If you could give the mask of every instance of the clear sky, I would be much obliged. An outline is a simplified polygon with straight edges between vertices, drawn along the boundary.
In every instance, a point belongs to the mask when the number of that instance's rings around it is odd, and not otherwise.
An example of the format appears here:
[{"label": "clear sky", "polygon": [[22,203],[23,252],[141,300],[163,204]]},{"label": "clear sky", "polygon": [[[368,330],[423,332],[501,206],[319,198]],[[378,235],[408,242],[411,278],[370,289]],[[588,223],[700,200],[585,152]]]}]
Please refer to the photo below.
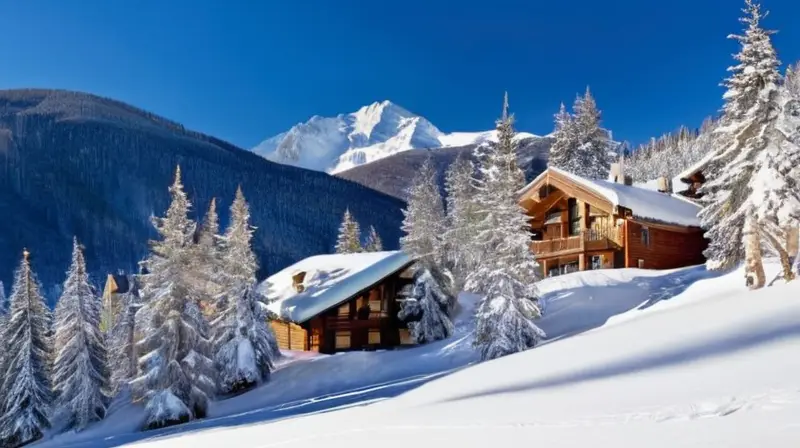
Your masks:
[{"label": "clear sky", "polygon": [[[737,46],[725,36],[742,28],[737,21],[743,1],[735,0],[373,0],[77,0],[0,0],[0,88],[41,87],[81,90],[125,101],[247,148],[314,115],[336,115],[385,98],[427,118],[445,132],[490,129],[500,110],[503,90],[508,90],[520,130],[543,134],[551,132],[553,116],[562,100],[569,103],[590,84],[615,139],[640,142],[684,124],[695,126],[721,106],[721,83]],[[774,41],[783,62],[800,60],[800,0],[762,0],[771,13],[765,25],[779,31]]]}]

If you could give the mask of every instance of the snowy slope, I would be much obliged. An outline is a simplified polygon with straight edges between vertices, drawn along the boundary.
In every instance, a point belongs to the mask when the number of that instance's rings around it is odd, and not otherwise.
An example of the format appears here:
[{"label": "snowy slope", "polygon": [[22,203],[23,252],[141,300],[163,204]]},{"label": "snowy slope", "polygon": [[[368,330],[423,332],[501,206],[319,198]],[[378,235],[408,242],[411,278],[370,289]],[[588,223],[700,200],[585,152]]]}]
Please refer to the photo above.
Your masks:
[{"label": "snowy slope", "polygon": [[[308,122],[298,124],[287,131],[264,141],[251,150],[272,161],[314,170],[335,173],[378,160],[407,150],[462,146],[496,140],[495,131],[444,134],[426,119],[388,101],[383,101],[362,107],[357,112],[330,117],[313,116]],[[532,134],[520,133],[518,138],[532,137]]]},{"label": "snowy slope", "polygon": [[[184,434],[180,437],[146,442],[140,446],[312,446],[323,442],[330,447],[369,447],[379,440],[382,447],[432,446],[482,447],[487,445],[530,446],[566,447],[589,446],[639,447],[710,447],[795,446],[800,437],[800,357],[795,356],[800,350],[800,283],[779,286],[752,293],[741,290],[741,271],[728,276],[698,283],[679,296],[641,311],[637,307],[602,327],[579,336],[543,345],[537,349],[457,371],[390,400],[328,413],[320,413],[301,418]],[[600,284],[603,279],[595,277],[588,281]],[[614,299],[598,296],[595,301]]]},{"label": "snowy slope", "polygon": [[[582,272],[548,279],[539,284],[546,303],[546,315],[539,324],[550,336],[547,343],[527,352],[476,365],[471,343],[473,296],[460,296],[466,308],[456,321],[456,335],[450,339],[417,348],[383,352],[359,352],[292,361],[274,374],[272,382],[250,393],[213,404],[208,419],[155,432],[134,432],[142,411],[130,403],[117,409],[108,419],[82,433],[60,435],[40,446],[104,447],[139,441],[145,446],[272,446],[303,447],[322,443],[336,447],[372,447],[377,440],[384,447],[431,446],[484,446],[491,443],[518,446],[520,440],[547,447],[604,446],[632,447],[791,446],[800,436],[800,341],[800,282],[772,287],[753,293],[744,290],[741,270],[722,276],[699,267],[666,271],[627,269]],[[770,276],[779,270],[776,264],[767,265]]]}]

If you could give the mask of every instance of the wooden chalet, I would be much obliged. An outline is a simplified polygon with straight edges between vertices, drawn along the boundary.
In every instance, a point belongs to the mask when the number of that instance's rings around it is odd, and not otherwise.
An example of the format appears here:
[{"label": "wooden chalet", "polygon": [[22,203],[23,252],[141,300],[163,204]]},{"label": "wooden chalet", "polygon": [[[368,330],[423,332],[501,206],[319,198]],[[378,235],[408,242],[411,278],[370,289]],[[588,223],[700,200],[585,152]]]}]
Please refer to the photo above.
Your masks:
[{"label": "wooden chalet", "polygon": [[545,275],[550,276],[580,270],[632,267],[651,269],[667,269],[699,264],[705,262],[702,252],[708,246],[696,215],[701,208],[692,201],[680,195],[632,186],[630,178],[621,173],[620,165],[614,164],[611,179],[607,181],[586,179],[556,168],[549,168],[520,191],[519,202],[531,218],[531,248],[535,253]]},{"label": "wooden chalet", "polygon": [[281,349],[316,351],[329,354],[342,351],[383,349],[412,344],[406,324],[397,317],[401,299],[399,294],[402,288],[413,280],[409,269],[414,262],[404,253],[399,251],[322,255],[307,258],[271,276],[260,285],[259,291],[271,300],[270,308],[279,318],[271,322]]}]

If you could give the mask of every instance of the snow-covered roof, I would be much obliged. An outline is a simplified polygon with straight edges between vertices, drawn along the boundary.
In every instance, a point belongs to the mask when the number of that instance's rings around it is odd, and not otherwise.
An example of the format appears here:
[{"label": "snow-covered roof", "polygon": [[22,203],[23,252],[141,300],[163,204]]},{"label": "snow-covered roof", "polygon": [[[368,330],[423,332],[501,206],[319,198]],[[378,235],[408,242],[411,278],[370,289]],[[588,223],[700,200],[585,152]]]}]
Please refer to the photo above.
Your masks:
[{"label": "snow-covered roof", "polygon": [[700,222],[697,215],[700,210],[700,206],[680,195],[663,193],[643,188],[602,180],[590,180],[554,167],[550,167],[519,192],[521,194],[540,181],[550,172],[559,174],[605,198],[614,206],[621,206],[631,210],[633,216],[642,219],[684,226],[700,227]]},{"label": "snow-covered roof", "polygon": [[715,155],[714,151],[710,151],[709,153],[700,160],[687,168],[687,169],[679,173],[676,178],[682,180],[687,179],[694,174],[702,169]]},{"label": "snow-covered roof", "polygon": [[[394,273],[411,263],[411,258],[402,251],[384,251],[363,253],[319,255],[304,259],[271,276],[259,285],[258,290],[270,300],[269,309],[284,319],[296,322],[304,322],[325,311],[342,303],[354,295]],[[305,291],[297,292],[293,285],[293,275],[298,272],[306,272],[304,281]]]}]

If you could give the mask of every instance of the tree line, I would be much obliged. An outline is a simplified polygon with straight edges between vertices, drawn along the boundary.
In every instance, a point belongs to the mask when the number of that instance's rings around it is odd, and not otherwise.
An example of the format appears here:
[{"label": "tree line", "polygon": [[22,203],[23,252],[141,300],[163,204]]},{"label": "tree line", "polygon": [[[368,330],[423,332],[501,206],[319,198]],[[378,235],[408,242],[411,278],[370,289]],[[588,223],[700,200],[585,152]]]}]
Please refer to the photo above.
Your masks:
[{"label": "tree line", "polygon": [[206,414],[210,400],[246,390],[268,380],[280,351],[268,320],[267,299],[256,291],[257,260],[253,250],[249,206],[239,188],[230,208],[230,223],[221,234],[215,200],[211,202],[201,226],[189,218],[192,205],[185,194],[179,166],[169,191],[172,200],[165,216],[151,219],[160,239],[150,241],[150,254],[142,263],[142,275],[137,276],[133,291],[120,295],[104,332],[101,328],[102,303],[89,280],[81,244],[74,239],[72,261],[58,302],[53,313],[47,307],[27,249],[16,272],[9,301],[5,300],[0,286],[0,333],[7,348],[0,357],[0,440],[3,446],[18,446],[37,440],[48,427],[56,431],[80,430],[105,417],[111,399],[125,391],[145,404],[143,429],[156,428],[200,418]]}]

